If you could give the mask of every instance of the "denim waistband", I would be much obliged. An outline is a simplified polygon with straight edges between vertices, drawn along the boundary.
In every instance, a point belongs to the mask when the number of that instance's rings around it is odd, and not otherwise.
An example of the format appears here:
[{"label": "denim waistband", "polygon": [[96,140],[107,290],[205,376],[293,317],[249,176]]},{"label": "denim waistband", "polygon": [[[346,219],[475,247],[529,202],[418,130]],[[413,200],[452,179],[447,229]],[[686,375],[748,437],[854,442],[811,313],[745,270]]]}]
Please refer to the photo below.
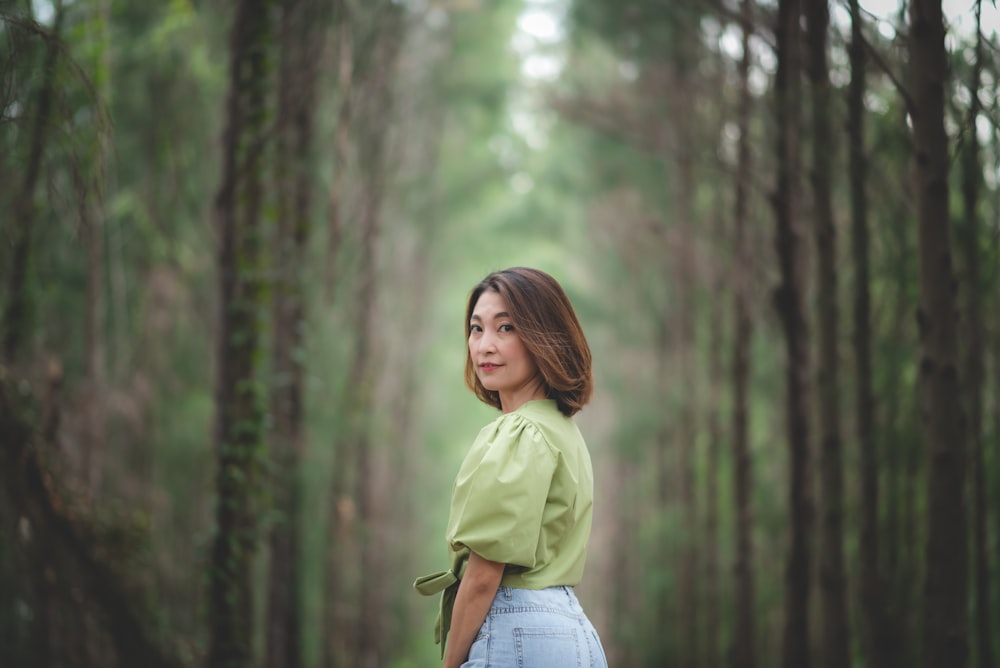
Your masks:
[{"label": "denim waistband", "polygon": [[514,612],[537,610],[553,611],[572,616],[578,616],[584,613],[572,586],[556,586],[537,590],[500,586],[495,596],[491,607],[490,614],[500,614]]}]

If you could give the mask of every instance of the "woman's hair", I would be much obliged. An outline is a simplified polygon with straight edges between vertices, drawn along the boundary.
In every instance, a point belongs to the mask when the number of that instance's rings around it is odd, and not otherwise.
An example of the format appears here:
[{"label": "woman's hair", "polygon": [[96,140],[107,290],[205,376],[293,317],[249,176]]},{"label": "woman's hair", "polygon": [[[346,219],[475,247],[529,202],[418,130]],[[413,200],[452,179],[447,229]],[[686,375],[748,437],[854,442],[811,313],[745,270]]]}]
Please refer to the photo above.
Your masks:
[{"label": "woman's hair", "polygon": [[[590,349],[570,301],[557,281],[547,273],[533,268],[515,267],[490,274],[474,287],[469,296],[466,312],[465,326],[467,334],[474,308],[483,293],[491,289],[501,296],[518,334],[538,369],[543,381],[546,397],[556,400],[560,412],[568,416],[575,415],[589,400],[593,390]],[[482,401],[499,409],[501,405],[499,393],[485,388],[477,376],[474,363],[467,348],[465,376],[466,383]]]}]

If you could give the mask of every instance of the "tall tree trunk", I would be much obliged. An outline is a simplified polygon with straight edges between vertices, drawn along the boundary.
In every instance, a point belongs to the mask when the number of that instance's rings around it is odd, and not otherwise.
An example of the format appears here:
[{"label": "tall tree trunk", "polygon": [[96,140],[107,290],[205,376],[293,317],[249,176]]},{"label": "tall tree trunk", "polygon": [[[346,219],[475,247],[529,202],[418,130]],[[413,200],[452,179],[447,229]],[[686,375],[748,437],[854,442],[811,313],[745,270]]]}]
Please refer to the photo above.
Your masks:
[{"label": "tall tree trunk", "polygon": [[[346,411],[347,401],[343,401],[346,433],[334,443],[334,469],[331,479],[330,502],[330,545],[325,567],[324,628],[328,629],[322,648],[324,666],[349,665],[350,639],[356,635],[349,626],[352,622],[351,605],[351,564],[357,564],[355,533],[356,502],[354,488],[355,455],[351,447],[352,421],[357,418]],[[346,206],[346,174],[348,170],[348,153],[353,121],[352,100],[354,93],[354,20],[350,4],[345,0],[337,0],[333,5],[335,28],[335,58],[337,77],[337,115],[332,152],[334,170],[328,196],[327,255],[325,265],[325,291],[327,302],[332,304],[338,283],[337,262],[341,250]],[[359,356],[356,352],[348,378],[355,378]]]},{"label": "tall tree trunk", "polygon": [[337,261],[341,248],[344,224],[346,171],[352,115],[352,100],[354,93],[354,45],[351,6],[347,0],[334,0],[333,9],[335,19],[337,86],[337,114],[332,151],[334,170],[328,197],[327,252],[324,281],[327,300],[332,302],[337,284]]},{"label": "tall tree trunk", "polygon": [[261,487],[259,472],[262,455],[263,409],[258,365],[261,328],[258,316],[265,293],[262,275],[263,160],[269,139],[267,107],[271,65],[270,0],[241,0],[237,6],[231,40],[229,93],[223,151],[223,177],[216,204],[219,227],[220,314],[215,442],[217,457],[217,524],[209,575],[209,648],[206,665],[216,668],[240,668],[252,665],[254,628],[252,568],[257,544]]},{"label": "tall tree trunk", "polygon": [[851,40],[849,50],[851,73],[848,104],[849,160],[853,268],[855,273],[853,310],[854,320],[853,349],[856,365],[855,405],[857,428],[859,478],[861,486],[859,556],[862,645],[867,666],[891,666],[890,638],[886,627],[879,557],[879,480],[872,364],[870,276],[867,184],[867,158],[864,139],[865,117],[864,97],[866,89],[866,54],[862,28],[862,19],[858,0],[850,0]]},{"label": "tall tree trunk", "polygon": [[[993,397],[1000,397],[1000,337],[999,333],[994,335],[993,350]],[[992,461],[993,465],[990,478],[995,481],[1000,480],[1000,454],[994,440]],[[1000,536],[1000,513],[995,506],[986,506],[993,511],[989,513],[986,519],[988,527],[991,517],[993,522],[992,528],[995,536]],[[1000,433],[1000,411],[993,411],[993,432],[995,440]],[[994,318],[1000,313],[1000,295],[995,295],[993,307]],[[994,593],[996,593],[997,586],[994,584]],[[995,485],[993,494],[997,493]],[[986,668],[984,663],[981,668]],[[994,552],[994,559],[997,557]],[[994,641],[991,636],[991,643]]]},{"label": "tall tree trunk", "polygon": [[810,664],[810,617],[809,612],[813,503],[810,477],[811,465],[810,440],[811,372],[808,325],[804,305],[804,293],[807,280],[803,255],[805,248],[799,217],[800,130],[801,70],[801,4],[799,0],[780,0],[778,6],[776,96],[776,152],[777,186],[773,198],[776,217],[776,244],[781,280],[775,295],[776,306],[783,326],[786,349],[787,436],[789,445],[789,549],[786,567],[786,592],[783,661],[784,668],[808,668]]},{"label": "tall tree trunk", "polygon": [[749,436],[749,408],[750,352],[753,334],[753,322],[750,315],[751,251],[748,234],[749,222],[749,179],[754,170],[749,136],[752,105],[749,77],[751,59],[750,39],[753,28],[753,0],[741,0],[742,56],[739,64],[740,94],[738,113],[739,135],[734,222],[734,246],[735,260],[730,280],[734,296],[734,322],[732,362],[733,400],[732,434],[735,534],[734,587],[735,620],[732,665],[736,668],[756,668],[756,646],[752,487],[752,467]]},{"label": "tall tree trunk", "polygon": [[270,535],[270,565],[266,665],[270,668],[295,668],[301,664],[302,570],[299,557],[302,483],[299,473],[303,447],[304,393],[303,351],[306,314],[303,268],[313,207],[312,152],[321,24],[315,0],[284,0],[280,37],[281,55],[279,73],[277,183],[278,230],[275,245],[274,327],[272,361],[274,379],[271,390],[273,481],[273,496],[278,519]]},{"label": "tall tree trunk", "polygon": [[976,42],[972,76],[969,84],[970,104],[967,115],[962,166],[962,188],[964,219],[962,239],[966,293],[965,341],[966,345],[964,363],[966,402],[969,418],[970,465],[972,469],[973,591],[977,666],[994,666],[993,639],[990,594],[988,511],[983,429],[983,396],[984,382],[983,363],[985,358],[983,306],[981,294],[979,197],[982,174],[977,126],[981,110],[979,98],[983,56],[981,21],[982,1],[976,2]]},{"label": "tall tree trunk", "polygon": [[[347,617],[347,626],[333,632],[329,649],[327,655],[349,657],[348,665],[370,668],[383,665],[386,659],[384,645],[380,642],[385,618],[382,568],[384,553],[378,540],[378,519],[374,513],[373,464],[372,460],[369,416],[374,399],[378,281],[377,246],[381,224],[382,208],[390,167],[387,144],[397,58],[403,35],[401,8],[387,0],[368,8],[376,31],[370,39],[371,52],[357,61],[359,77],[352,97],[357,113],[352,128],[357,146],[360,186],[360,243],[355,301],[356,346],[347,382],[348,433],[342,445],[345,464],[352,469],[337,474],[344,485],[335,501],[339,505],[353,507],[357,513],[350,526],[342,526],[352,540],[346,552],[341,547],[340,557],[352,553],[357,555],[355,562],[330,563],[330,575],[340,589],[338,596],[345,594],[344,569],[354,574],[357,596]],[[343,606],[346,600],[330,600],[327,605]],[[335,509],[334,518],[343,517]]]},{"label": "tall tree trunk", "polygon": [[[30,560],[24,576],[43,589],[23,604],[29,605],[32,641],[42,644],[29,650],[33,661],[17,664],[36,666],[75,666],[108,665],[173,668],[181,663],[162,648],[136,603],[138,588],[116,553],[123,527],[105,523],[99,529],[85,504],[64,491],[69,484],[47,455],[53,452],[51,440],[58,431],[62,370],[54,360],[49,367],[44,399],[37,402],[28,390],[30,384],[24,376],[11,374],[0,365],[0,465],[0,489],[18,519],[18,532],[30,531],[30,540],[23,533],[16,542]],[[99,637],[87,636],[88,632],[100,629]],[[109,664],[111,655],[118,660]]]},{"label": "tall tree trunk", "polygon": [[371,548],[371,535],[374,530],[371,509],[371,460],[368,416],[371,410],[374,384],[373,346],[375,331],[377,284],[375,257],[379,214],[375,191],[368,191],[362,211],[358,285],[355,301],[356,343],[346,385],[347,432],[338,444],[338,454],[333,495],[333,540],[338,541],[328,568],[332,597],[326,603],[333,626],[328,628],[327,655],[329,664],[365,667],[378,664],[379,649],[376,645],[380,625],[373,601],[373,589],[379,586],[369,578],[382,577],[378,566],[381,556]]},{"label": "tall tree trunk", "polygon": [[[886,319],[890,326],[883,339],[904,344],[881,355],[880,372],[884,379],[879,387],[881,426],[878,442],[884,445],[884,454],[880,457],[885,484],[884,507],[884,529],[880,530],[880,565],[884,572],[883,582],[884,648],[893,662],[915,662],[921,651],[905,640],[919,633],[920,619],[919,595],[913,584],[920,576],[923,557],[911,548],[920,538],[916,505],[919,499],[922,454],[920,445],[914,442],[914,407],[919,390],[903,378],[916,348],[909,321],[917,252],[916,235],[904,223],[888,226],[889,245],[896,250],[889,263],[892,269],[890,297],[891,313]],[[888,219],[905,222],[911,205],[902,197],[893,203]]]},{"label": "tall tree trunk", "polygon": [[827,35],[829,24],[828,0],[813,0],[806,3],[808,62],[812,107],[812,185],[815,229],[819,331],[819,347],[817,382],[820,452],[820,548],[821,654],[827,668],[847,668],[850,664],[850,641],[847,604],[847,580],[845,571],[843,537],[843,472],[840,404],[838,335],[839,331],[839,310],[837,296],[836,230],[831,195],[831,168],[834,148],[830,138],[830,89],[827,59]]},{"label": "tall tree trunk", "polygon": [[[716,252],[710,262],[708,291],[717,297],[711,301],[708,312],[708,344],[709,348],[708,371],[707,419],[708,441],[705,465],[705,529],[703,565],[697,576],[704,582],[704,632],[699,657],[704,668],[722,668],[724,655],[720,639],[727,636],[722,611],[722,590],[724,586],[720,569],[720,498],[724,468],[723,450],[726,443],[723,413],[725,404],[724,397],[727,386],[726,359],[727,325],[725,313],[726,305],[723,295],[731,294],[730,267],[734,264],[732,255],[728,256],[729,262],[725,262],[725,256]],[[727,197],[718,197],[713,205],[711,234],[712,239],[726,239],[730,223]],[[721,136],[730,111],[721,107],[713,129],[716,137]],[[721,68],[713,83],[720,87],[725,86],[729,75]],[[720,159],[714,166],[718,168],[726,168]]]},{"label": "tall tree trunk", "polygon": [[[989,480],[993,481],[992,489],[986,488],[987,496],[991,490],[995,498],[992,504],[985,504],[988,511],[985,520],[988,532],[991,527],[995,541],[1000,535],[1000,511],[997,507],[996,495],[1000,493],[1000,427],[1000,410],[986,411],[992,414],[992,431],[994,438],[992,442],[991,453],[984,465]],[[992,338],[992,390],[991,394],[994,402],[1000,401],[1000,290],[994,290],[992,294],[992,299],[987,302],[990,306]],[[990,153],[994,156],[994,167],[1000,163],[1000,128],[993,124],[991,137]],[[1000,257],[1000,237],[994,235],[991,246],[992,257]],[[993,190],[993,211],[1000,211],[1000,191]],[[1000,103],[995,99],[988,113],[995,119],[1000,111]],[[993,600],[1000,602],[1000,583],[995,581],[992,588]],[[995,551],[991,554],[995,561],[996,557]],[[991,642],[995,647],[996,643],[991,637]]]},{"label": "tall tree trunk", "polygon": [[36,195],[53,108],[53,99],[57,82],[56,71],[60,53],[61,29],[65,12],[62,0],[56,0],[52,30],[45,36],[46,46],[42,70],[42,80],[38,92],[36,109],[30,115],[32,119],[27,158],[23,169],[20,187],[14,197],[12,219],[14,223],[8,284],[8,301],[3,314],[5,329],[3,333],[3,357],[9,363],[15,362],[23,350],[30,332],[31,305],[30,288],[31,259],[34,253],[33,235],[37,212]]},{"label": "tall tree trunk", "polygon": [[921,348],[919,365],[928,472],[927,542],[924,609],[924,651],[926,668],[964,668],[967,658],[967,548],[964,489],[965,428],[961,405],[957,334],[957,299],[951,251],[948,180],[949,166],[948,140],[944,126],[944,103],[948,66],[941,0],[911,0],[910,11],[909,55],[914,107],[912,113],[916,184],[916,205],[919,227],[920,303],[918,314]]},{"label": "tall tree trunk", "polygon": [[[670,444],[678,439],[673,423],[661,419],[656,429],[655,451],[650,465],[655,469],[653,504],[654,530],[659,539],[651,557],[639,560],[646,565],[653,563],[666,564],[673,570],[679,570],[675,547],[664,520],[670,509],[680,504],[675,495],[678,488],[675,477],[678,467],[672,458]],[[653,628],[663,628],[663,632],[656,634],[651,640],[651,647],[642,654],[646,659],[658,663],[666,663],[679,641],[679,625],[676,621],[675,614],[680,615],[676,600],[666,582],[661,581],[654,593],[654,602],[652,606]],[[669,397],[670,351],[675,345],[670,327],[670,319],[663,309],[655,315],[657,380],[656,385],[658,397]]]},{"label": "tall tree trunk", "polygon": [[[354,472],[356,468],[354,448],[348,434],[334,443],[335,457],[330,496],[330,545],[325,568],[324,627],[326,631],[322,649],[324,666],[347,666],[356,664],[351,641],[357,635],[357,623],[353,603],[356,599],[352,565],[357,565],[360,561],[357,555],[356,534],[356,509]],[[354,429],[352,422],[358,418],[347,413],[345,409],[345,429],[349,431]],[[353,377],[356,373],[353,368],[348,377]],[[358,351],[352,366],[357,364]]]},{"label": "tall tree trunk", "polygon": [[[92,166],[88,175],[79,175],[81,229],[88,255],[86,288],[85,347],[87,378],[85,385],[84,409],[86,424],[83,465],[84,479],[93,494],[99,489],[103,478],[104,456],[107,439],[107,427],[105,401],[105,345],[103,285],[105,276],[104,229],[105,210],[103,197],[106,159],[109,149],[107,131],[98,125],[91,149]],[[95,30],[94,84],[99,105],[110,104],[110,31],[111,9],[109,0],[101,0],[93,11],[95,15],[90,24]]]},{"label": "tall tree trunk", "polygon": [[[709,668],[715,668],[720,665],[719,639],[722,625],[720,600],[719,543],[719,503],[721,468],[721,455],[723,443],[722,406],[722,390],[724,383],[724,371],[723,348],[725,341],[723,334],[723,303],[721,299],[712,301],[709,316],[709,381],[708,448],[705,466],[706,472],[705,499],[705,551],[701,576],[705,583],[705,634],[702,655],[702,663]],[[726,292],[728,277],[720,267],[721,263],[716,261],[710,288],[715,295],[722,295]],[[724,238],[726,216],[720,211],[715,217],[714,231],[717,238]]]},{"label": "tall tree trunk", "polygon": [[678,500],[682,514],[676,618],[679,632],[678,661],[683,665],[695,667],[701,664],[698,658],[699,608],[697,566],[699,549],[698,538],[698,502],[695,475],[695,453],[700,389],[695,369],[698,277],[699,264],[693,201],[696,190],[694,163],[696,130],[691,121],[695,115],[697,91],[689,77],[695,59],[691,37],[697,34],[697,28],[681,21],[676,28],[681,32],[676,40],[670,68],[671,91],[666,93],[671,109],[673,135],[676,151],[673,200],[675,204],[675,228],[678,234],[673,263],[673,284],[677,290],[678,312],[673,320],[676,327],[674,356],[679,352],[678,369],[687,386],[680,409],[679,428],[676,434]]},{"label": "tall tree trunk", "polygon": [[[613,463],[616,480],[614,504],[616,520],[613,524],[611,537],[615,544],[625,546],[620,555],[620,562],[616,571],[621,573],[622,584],[611,588],[611,619],[634,619],[643,614],[642,593],[642,564],[639,534],[640,519],[630,509],[641,508],[640,476],[635,463],[618,457]],[[639,664],[642,653],[625,626],[617,624],[612,627],[612,633],[607,644],[609,665],[633,666]]]},{"label": "tall tree trunk", "polygon": [[[361,567],[359,571],[360,604],[358,633],[356,637],[356,665],[362,668],[376,668],[383,663],[379,641],[381,626],[377,598],[383,553],[376,547],[373,539],[377,528],[373,510],[372,468],[370,429],[372,424],[360,420],[355,437],[358,521]],[[374,399],[373,386],[375,381],[373,363],[372,345],[375,332],[375,302],[377,291],[377,280],[375,247],[380,219],[381,187],[369,182],[362,222],[363,234],[361,254],[362,267],[360,279],[359,301],[361,305],[361,325],[358,333],[361,349],[355,377],[359,382],[351,388],[357,393],[355,404],[358,415],[369,415]]]}]

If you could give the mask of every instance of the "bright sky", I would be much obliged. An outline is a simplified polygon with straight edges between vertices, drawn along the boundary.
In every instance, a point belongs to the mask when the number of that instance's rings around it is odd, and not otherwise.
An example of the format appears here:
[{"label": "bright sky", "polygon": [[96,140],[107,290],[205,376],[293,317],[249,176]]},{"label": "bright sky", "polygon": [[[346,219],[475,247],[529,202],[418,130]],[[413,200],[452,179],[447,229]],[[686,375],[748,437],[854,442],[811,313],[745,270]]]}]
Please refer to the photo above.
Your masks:
[{"label": "bright sky", "polygon": [[[522,69],[527,79],[550,80],[558,76],[562,64],[557,49],[552,48],[562,40],[565,32],[563,21],[567,7],[567,0],[524,0],[524,8],[518,20],[518,33],[513,37],[512,47],[523,57]],[[943,0],[942,6],[948,24],[955,31],[969,35],[974,29],[975,0]],[[888,37],[892,37],[892,27],[900,10],[900,0],[861,0],[861,6],[880,21],[880,30]],[[982,0],[982,27],[987,35],[1000,31],[1000,10],[989,0]],[[834,21],[846,26],[849,20],[845,1],[834,0],[831,4]]]},{"label": "bright sky", "polygon": [[557,47],[565,37],[564,20],[567,4],[562,0],[525,0],[525,6],[518,20],[518,30],[512,39],[512,46],[522,59],[522,72],[526,78],[536,80],[552,80],[558,77],[563,64],[561,50]]},{"label": "bright sky", "polygon": [[[975,16],[975,0],[942,0],[942,7],[946,18],[952,27],[963,32],[970,32],[974,30]],[[860,4],[864,9],[881,18],[890,18],[899,14],[900,0],[860,0]],[[982,0],[982,27],[987,35],[1000,29],[1000,13],[990,0]]]},{"label": "bright sky", "polygon": [[[524,0],[524,8],[518,20],[518,30],[513,37],[511,45],[521,58],[523,76],[530,81],[551,81],[559,77],[563,64],[563,53],[559,45],[565,36],[564,18],[569,0]],[[975,22],[975,0],[942,0],[942,7],[950,29],[954,32],[967,35],[973,33]],[[878,19],[878,29],[887,39],[894,36],[894,26],[900,10],[900,0],[861,0],[861,7]],[[982,0],[982,27],[987,36],[1000,32],[1000,10],[989,0]],[[846,0],[833,0],[831,4],[832,20],[846,30],[850,22]],[[739,53],[738,41],[735,31],[721,36],[724,49],[737,57]],[[765,60],[771,54],[760,54]]]}]

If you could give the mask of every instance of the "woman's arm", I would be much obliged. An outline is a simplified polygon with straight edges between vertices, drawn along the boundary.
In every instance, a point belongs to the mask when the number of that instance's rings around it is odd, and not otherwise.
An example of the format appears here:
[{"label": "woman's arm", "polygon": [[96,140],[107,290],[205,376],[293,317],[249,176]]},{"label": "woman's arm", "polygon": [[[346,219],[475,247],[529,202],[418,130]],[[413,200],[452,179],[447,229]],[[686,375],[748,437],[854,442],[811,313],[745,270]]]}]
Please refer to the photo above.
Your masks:
[{"label": "woman's arm", "polygon": [[505,564],[484,559],[471,551],[465,571],[460,583],[453,610],[451,626],[447,641],[444,668],[457,668],[466,661],[470,649],[486,617],[501,581]]}]

